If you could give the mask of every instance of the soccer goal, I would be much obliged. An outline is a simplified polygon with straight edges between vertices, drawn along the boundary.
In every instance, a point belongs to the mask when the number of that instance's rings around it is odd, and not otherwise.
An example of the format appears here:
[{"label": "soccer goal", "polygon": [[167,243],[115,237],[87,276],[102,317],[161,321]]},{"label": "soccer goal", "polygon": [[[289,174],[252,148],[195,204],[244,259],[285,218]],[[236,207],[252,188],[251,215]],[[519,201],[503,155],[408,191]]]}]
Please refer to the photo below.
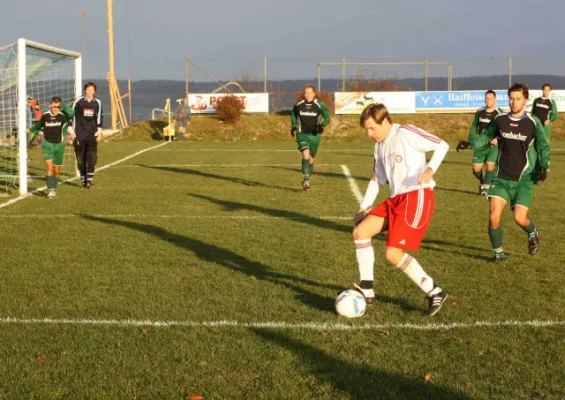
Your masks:
[{"label": "soccer goal", "polygon": [[[0,196],[10,196],[18,192],[22,195],[28,192],[28,182],[34,179],[43,179],[44,171],[43,159],[40,151],[28,151],[34,145],[38,145],[38,139],[33,144],[29,142],[27,131],[40,116],[47,111],[52,97],[57,96],[65,102],[72,103],[76,97],[82,94],[81,81],[81,54],[20,38],[16,43],[0,48]],[[69,176],[76,176],[76,163],[72,147],[70,143],[66,147],[62,174]],[[34,159],[30,161],[30,152]]]}]

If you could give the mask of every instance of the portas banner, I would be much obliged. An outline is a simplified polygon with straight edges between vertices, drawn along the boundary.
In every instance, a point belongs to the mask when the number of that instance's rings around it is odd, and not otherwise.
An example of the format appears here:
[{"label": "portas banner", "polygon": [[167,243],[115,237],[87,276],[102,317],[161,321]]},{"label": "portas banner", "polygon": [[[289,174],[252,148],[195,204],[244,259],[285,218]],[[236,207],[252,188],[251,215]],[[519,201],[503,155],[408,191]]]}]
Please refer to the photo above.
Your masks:
[{"label": "portas banner", "polygon": [[[200,94],[189,94],[189,105],[193,114],[207,114],[216,113],[215,106],[220,99],[228,94],[222,93],[216,93]],[[244,113],[269,113],[269,97],[268,93],[235,93],[234,96],[245,104]]]}]

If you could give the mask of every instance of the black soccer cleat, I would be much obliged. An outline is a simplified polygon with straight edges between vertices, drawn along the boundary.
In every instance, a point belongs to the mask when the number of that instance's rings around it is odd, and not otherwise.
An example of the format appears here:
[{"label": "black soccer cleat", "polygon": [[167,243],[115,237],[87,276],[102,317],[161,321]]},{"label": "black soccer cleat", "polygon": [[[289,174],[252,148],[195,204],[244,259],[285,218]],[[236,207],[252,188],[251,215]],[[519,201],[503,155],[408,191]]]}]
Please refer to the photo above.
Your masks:
[{"label": "black soccer cleat", "polygon": [[444,290],[440,290],[440,292],[436,294],[432,295],[428,295],[426,298],[428,302],[428,308],[424,313],[428,316],[432,316],[436,314],[441,308],[443,304],[448,297],[448,294]]},{"label": "black soccer cleat", "polygon": [[499,253],[495,253],[494,257],[489,261],[493,262],[500,263],[505,261],[506,260],[506,256],[504,252],[497,252]]},{"label": "black soccer cleat", "polygon": [[531,237],[528,238],[528,246],[529,254],[533,256],[534,254],[535,256],[539,248],[539,236],[536,230],[535,232],[535,236]]},{"label": "black soccer cleat", "polygon": [[360,285],[354,284],[354,289],[361,293],[364,297],[367,304],[368,305],[373,305],[375,301],[375,297],[374,290],[372,289],[364,289],[359,286]]},{"label": "black soccer cleat", "polygon": [[91,182],[87,182],[84,186],[84,188],[89,189],[93,188],[92,187],[92,183]]}]

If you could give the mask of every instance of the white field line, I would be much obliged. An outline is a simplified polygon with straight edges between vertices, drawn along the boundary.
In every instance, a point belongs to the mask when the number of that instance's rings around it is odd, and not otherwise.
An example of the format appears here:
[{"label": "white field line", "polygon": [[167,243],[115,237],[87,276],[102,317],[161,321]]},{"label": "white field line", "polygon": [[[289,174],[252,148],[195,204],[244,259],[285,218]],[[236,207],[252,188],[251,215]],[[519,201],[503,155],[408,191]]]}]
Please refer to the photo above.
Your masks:
[{"label": "white field line", "polygon": [[350,188],[354,196],[360,204],[362,202],[363,196],[355,180],[351,174],[347,166],[345,165],[341,165],[342,170],[349,183]]},{"label": "white field line", "polygon": [[[238,168],[253,167],[295,167],[300,170],[300,165],[297,163],[273,164],[274,163],[264,163],[262,164],[154,164],[146,165],[136,164],[119,166],[118,168],[127,168],[150,167],[156,168],[175,167],[234,167]],[[341,166],[341,164],[316,164],[316,167],[336,167]],[[361,166],[365,166],[368,164],[350,164],[348,165]]]},{"label": "white field line", "polygon": [[[158,152],[276,152],[297,152],[297,150],[283,149],[213,149],[209,148],[197,149],[193,148],[189,149],[177,149],[172,148],[168,149],[155,150]],[[369,146],[365,149],[350,149],[336,150],[332,149],[322,150],[324,154],[325,153],[330,153],[334,152],[341,153],[365,153],[368,155],[372,155],[373,153],[371,146]],[[550,151],[555,152],[565,151],[565,149],[559,148],[552,149]],[[456,149],[449,149],[450,152],[456,151]]]},{"label": "white field line", "polygon": [[352,217],[338,216],[256,216],[234,215],[184,215],[182,214],[176,215],[130,214],[77,214],[69,213],[67,214],[0,214],[0,219],[50,219],[79,218],[88,215],[89,217],[108,218],[127,218],[148,219],[152,218],[165,219],[226,219],[259,220],[308,220],[312,219],[331,220],[350,220]]},{"label": "white field line", "polygon": [[305,322],[299,323],[271,321],[265,322],[246,322],[222,320],[218,321],[159,321],[126,319],[122,320],[114,319],[96,319],[82,318],[76,319],[54,318],[26,318],[4,317],[0,319],[0,324],[11,325],[60,325],[93,326],[142,327],[156,327],[169,328],[173,327],[194,328],[242,328],[265,329],[300,330],[329,331],[362,331],[389,330],[442,331],[458,329],[491,328],[505,328],[509,327],[530,328],[545,328],[565,325],[565,321],[559,320],[532,320],[520,321],[516,320],[496,321],[485,321],[418,324],[407,323],[403,324],[387,323],[380,324],[330,323]]},{"label": "white field line", "polygon": [[[96,172],[99,172],[116,165],[128,160],[139,155],[143,153],[164,146],[170,142],[164,142],[164,143],[144,149],[111,163],[103,166],[99,168],[96,168]],[[26,194],[13,199],[4,203],[0,204],[0,208],[4,208],[8,206],[18,202],[33,195],[33,194],[37,194],[47,189],[47,186],[42,187],[38,188],[33,191]],[[74,181],[80,178],[78,177],[74,177],[68,179],[64,181],[65,183]]]}]

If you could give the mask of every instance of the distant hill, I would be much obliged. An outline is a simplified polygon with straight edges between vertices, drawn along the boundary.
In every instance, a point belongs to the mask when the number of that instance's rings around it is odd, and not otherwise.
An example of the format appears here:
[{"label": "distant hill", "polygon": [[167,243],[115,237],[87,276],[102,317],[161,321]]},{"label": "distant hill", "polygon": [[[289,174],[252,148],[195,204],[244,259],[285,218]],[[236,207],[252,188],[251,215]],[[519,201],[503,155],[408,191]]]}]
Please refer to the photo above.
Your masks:
[{"label": "distant hill", "polygon": [[[152,108],[163,108],[166,98],[177,99],[183,97],[185,90],[185,82],[170,80],[141,80],[132,82],[133,104],[133,120],[145,119],[150,117]],[[453,79],[453,90],[472,90],[503,89],[508,87],[508,75],[497,75],[495,76],[479,76],[461,77]],[[556,89],[565,88],[565,76],[543,75],[516,75],[512,77],[512,82],[522,82],[528,84],[532,88],[540,89],[544,83],[549,83]],[[268,81],[267,86],[269,92],[300,92],[306,83],[313,83],[317,86],[317,78],[308,79]],[[416,91],[422,91],[425,87],[424,78],[405,78],[394,81],[394,85],[401,90]],[[214,82],[189,82],[189,92],[194,93],[210,93],[220,86]],[[108,84],[105,79],[92,79],[97,85],[97,94],[106,106],[105,112],[109,112]],[[432,91],[441,90],[447,90],[447,78],[428,78],[428,90]],[[322,79],[321,86],[323,91],[340,91],[342,83],[340,79]],[[247,82],[248,86],[257,88],[261,92],[263,88],[263,81],[258,82]],[[119,80],[118,84],[123,95],[127,90],[127,81]],[[290,102],[294,97],[288,96]],[[125,105],[127,110],[127,99]]]}]

